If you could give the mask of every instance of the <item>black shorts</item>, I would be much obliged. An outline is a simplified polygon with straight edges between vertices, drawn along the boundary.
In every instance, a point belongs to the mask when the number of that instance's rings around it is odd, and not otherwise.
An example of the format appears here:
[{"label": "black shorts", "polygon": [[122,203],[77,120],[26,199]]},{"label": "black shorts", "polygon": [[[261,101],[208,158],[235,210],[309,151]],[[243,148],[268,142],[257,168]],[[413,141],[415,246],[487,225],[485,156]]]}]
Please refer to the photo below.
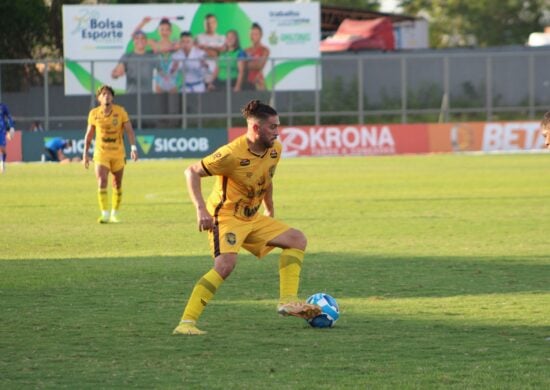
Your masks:
[{"label": "black shorts", "polygon": [[45,157],[46,161],[50,161],[59,162],[58,153],[55,151],[51,149],[47,148],[45,148]]}]

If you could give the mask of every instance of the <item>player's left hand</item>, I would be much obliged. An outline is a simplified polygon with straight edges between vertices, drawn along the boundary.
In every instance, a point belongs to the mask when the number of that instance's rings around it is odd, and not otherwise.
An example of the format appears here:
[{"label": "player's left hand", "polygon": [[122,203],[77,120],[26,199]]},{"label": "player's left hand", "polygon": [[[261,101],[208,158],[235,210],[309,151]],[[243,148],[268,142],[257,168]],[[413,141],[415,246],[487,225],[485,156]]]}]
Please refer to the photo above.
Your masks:
[{"label": "player's left hand", "polygon": [[7,134],[7,139],[11,141],[14,137],[15,131],[13,127],[12,127]]},{"label": "player's left hand", "polygon": [[138,152],[136,151],[131,151],[131,157],[134,162],[138,160]]}]

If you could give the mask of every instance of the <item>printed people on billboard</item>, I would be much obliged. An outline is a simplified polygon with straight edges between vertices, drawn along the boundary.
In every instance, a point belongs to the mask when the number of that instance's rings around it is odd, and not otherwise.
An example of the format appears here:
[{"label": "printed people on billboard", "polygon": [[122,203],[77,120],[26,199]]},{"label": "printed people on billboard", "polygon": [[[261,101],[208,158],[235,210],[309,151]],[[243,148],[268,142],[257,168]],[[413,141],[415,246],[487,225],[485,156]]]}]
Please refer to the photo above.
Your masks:
[{"label": "printed people on billboard", "polygon": [[142,30],[138,30],[133,33],[133,52],[123,54],[115,68],[112,70],[111,77],[115,79],[126,75],[126,93],[137,93],[138,89],[138,83],[141,91],[146,92],[152,92],[152,86],[153,74],[156,63],[153,59],[157,56],[147,49],[147,36]]},{"label": "printed people on billboard", "polygon": [[262,27],[257,23],[253,23],[250,32],[250,37],[252,46],[245,50],[249,59],[246,63],[247,74],[246,81],[244,85],[244,89],[251,90],[265,90],[265,82],[263,74],[263,69],[268,59],[270,52],[269,48],[262,44],[261,41],[263,34]]},{"label": "printed people on billboard", "polygon": [[237,30],[229,30],[226,34],[226,40],[224,50],[220,53],[217,70],[214,73],[215,78],[214,83],[215,90],[225,90],[227,81],[229,78],[231,87],[234,92],[241,91],[244,79],[245,65],[246,53],[240,46],[240,42]]},{"label": "printed people on billboard", "polygon": [[183,72],[183,81],[181,91],[185,90],[186,93],[201,93],[206,91],[205,76],[208,66],[206,62],[206,52],[195,46],[192,35],[188,30],[180,34],[179,50],[173,54],[172,58],[175,71],[179,71]]},{"label": "printed people on billboard", "polygon": [[199,48],[205,51],[208,58],[207,62],[208,68],[205,76],[205,80],[210,90],[213,89],[214,73],[217,67],[217,59],[225,44],[225,36],[217,33],[218,22],[216,16],[212,14],[206,14],[204,21],[204,33],[197,34],[196,43]]},{"label": "printed people on billboard", "polygon": [[[161,18],[158,27],[159,40],[152,39],[148,39],[147,43],[152,49],[157,56],[157,61],[155,65],[153,81],[154,85],[154,91],[158,93],[167,92],[177,92],[177,74],[173,68],[172,53],[179,48],[178,42],[173,42],[171,37],[172,35],[172,24],[168,18]],[[135,29],[140,30],[149,22],[154,19],[150,17],[144,17],[142,21]]]}]

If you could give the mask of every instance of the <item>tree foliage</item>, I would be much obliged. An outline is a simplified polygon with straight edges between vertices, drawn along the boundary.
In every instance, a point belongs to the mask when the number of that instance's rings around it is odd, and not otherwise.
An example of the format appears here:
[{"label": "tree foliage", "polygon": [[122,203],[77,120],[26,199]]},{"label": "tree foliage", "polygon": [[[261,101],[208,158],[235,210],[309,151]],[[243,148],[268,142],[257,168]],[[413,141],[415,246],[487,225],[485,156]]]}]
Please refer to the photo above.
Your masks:
[{"label": "tree foliage", "polygon": [[494,46],[524,44],[531,32],[543,30],[545,4],[548,7],[548,0],[401,0],[401,4],[405,13],[426,16],[430,22],[430,39],[432,47],[443,47],[472,45],[485,46]]},{"label": "tree foliage", "polygon": [[41,43],[48,40],[48,25],[47,21],[48,9],[42,0],[19,0],[17,1],[4,1],[0,2],[0,15],[2,15],[2,21],[0,24],[0,34],[2,38],[0,41],[0,52],[3,59],[11,59],[32,58],[34,48]]},{"label": "tree foliage", "polygon": [[364,10],[373,11],[379,11],[380,7],[380,0],[320,0],[321,5],[330,6],[341,7],[345,7]]}]

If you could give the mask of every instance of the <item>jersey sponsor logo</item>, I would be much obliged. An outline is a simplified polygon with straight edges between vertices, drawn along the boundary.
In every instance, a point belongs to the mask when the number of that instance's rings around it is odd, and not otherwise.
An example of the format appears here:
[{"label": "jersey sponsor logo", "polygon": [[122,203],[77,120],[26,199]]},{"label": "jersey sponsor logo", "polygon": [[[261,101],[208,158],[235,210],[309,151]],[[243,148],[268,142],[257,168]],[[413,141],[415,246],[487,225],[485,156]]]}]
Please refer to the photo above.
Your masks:
[{"label": "jersey sponsor logo", "polygon": [[229,232],[225,234],[225,236],[226,240],[229,245],[235,245],[236,243],[236,235],[234,233],[230,232]]},{"label": "jersey sponsor logo", "polygon": [[244,159],[240,160],[240,166],[247,166],[251,164],[249,163],[251,163],[249,159]]},{"label": "jersey sponsor logo", "polygon": [[249,218],[255,215],[260,207],[260,204],[257,205],[252,207],[247,205],[243,208],[243,214],[247,217]]},{"label": "jersey sponsor logo", "polygon": [[104,143],[113,143],[117,142],[117,138],[103,137],[101,138]]},{"label": "jersey sponsor logo", "polygon": [[278,154],[276,150],[274,148],[270,153],[270,157],[273,158],[277,158]]}]

